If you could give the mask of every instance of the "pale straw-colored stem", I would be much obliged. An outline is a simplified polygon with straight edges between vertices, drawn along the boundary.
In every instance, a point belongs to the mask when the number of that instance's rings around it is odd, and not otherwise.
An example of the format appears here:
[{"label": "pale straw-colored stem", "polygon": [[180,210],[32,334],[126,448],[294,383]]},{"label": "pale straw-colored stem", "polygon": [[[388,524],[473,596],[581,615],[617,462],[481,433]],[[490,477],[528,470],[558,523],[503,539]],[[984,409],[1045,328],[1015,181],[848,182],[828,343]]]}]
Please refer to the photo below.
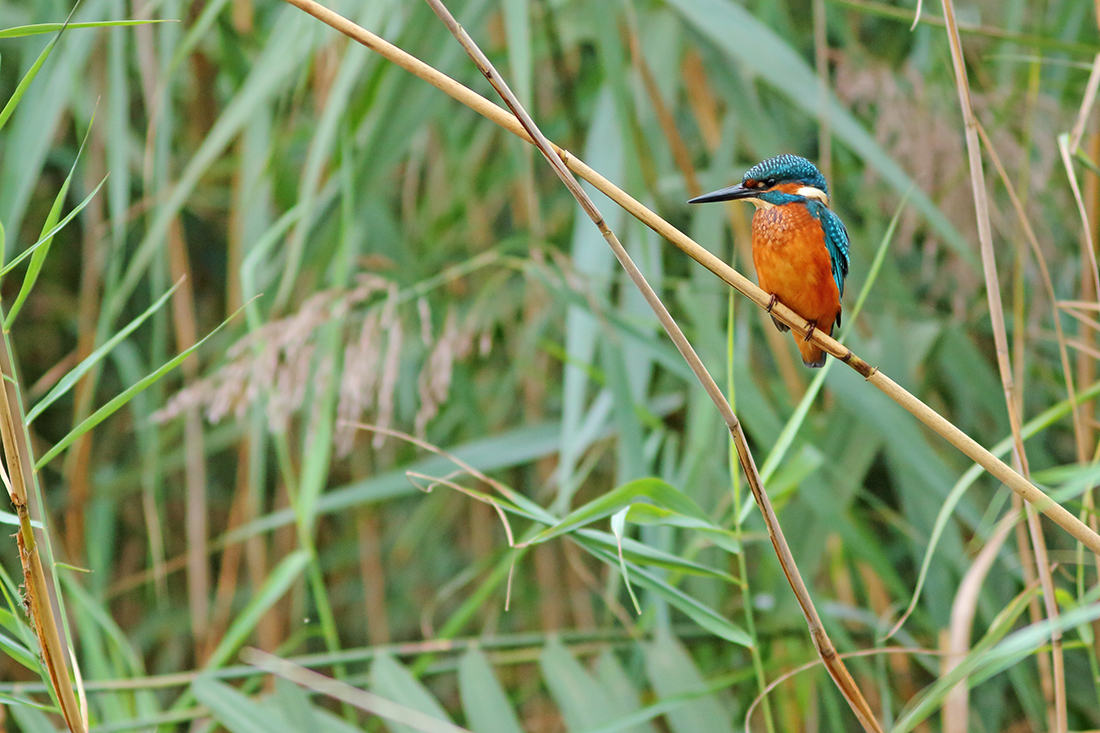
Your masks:
[{"label": "pale straw-colored stem", "polygon": [[599,231],[658,319],[725,421],[734,442],[740,462],[764,519],[772,545],[803,612],[818,654],[866,731],[881,731],[875,715],[839,656],[811,599],[774,511],[762,484],[737,415],[676,322],[618,239],[593,201],[565,166],[561,158],[485,55],[440,0],[425,0],[452,33],[519,120],[525,130]]},{"label": "pale straw-colored stem", "polygon": [[[32,511],[29,498],[32,492],[40,498],[42,493],[34,491],[36,482],[33,456],[25,422],[10,341],[6,332],[0,335],[0,440],[8,473],[6,478],[11,502],[20,522],[16,536],[24,578],[24,603],[39,641],[40,654],[70,733],[80,733],[87,730],[68,666],[68,650],[62,638],[51,595],[51,583],[42,563],[40,548],[32,523]],[[38,506],[39,518],[45,517],[45,507]]]},{"label": "pale straw-colored stem", "polygon": [[[952,0],[942,0],[949,43],[963,118],[977,222],[979,242],[997,361],[1014,443],[1014,459],[1025,480],[1031,475],[1022,435],[1020,404],[1017,400],[995,258],[977,120],[972,108],[968,80]],[[1052,621],[1053,713],[1052,722],[1055,732],[1065,731],[1068,726],[1062,636],[1056,624],[1058,611],[1042,527],[1033,507],[1027,505],[1025,512],[1034,555],[1035,566],[1043,588],[1043,599],[1047,616]]]},{"label": "pale straw-colored stem", "polygon": [[1093,232],[1072,163],[1072,156],[1076,154],[1085,131],[1086,124],[1092,112],[1100,87],[1100,52],[1095,57],[1077,119],[1071,133],[1059,136],[1059,148],[1083,225],[1083,238],[1084,252],[1093,278],[1094,292],[1100,294],[1100,267],[1097,263]]},{"label": "pale straw-colored stem", "polygon": [[254,648],[247,647],[240,654],[243,661],[262,670],[281,677],[305,688],[355,707],[368,713],[399,724],[404,727],[425,733],[470,733],[469,730],[390,700],[375,693],[352,686],[339,680],[328,677],[289,661]]},{"label": "pale straw-colored stem", "polygon": [[685,336],[608,225],[595,204],[580,186],[549,142],[484,54],[440,0],[425,0],[453,34],[518,118],[526,131],[565,185],[600,231],[622,266],[643,295],[673,342],[721,414],[731,433],[741,464],[760,509],[779,561],[802,609],[816,648],[827,669],[866,731],[880,731],[875,715],[838,655],[825,629],[797,567],[773,508],[763,487],[740,423],[730,405]]},{"label": "pale straw-colored stem", "polygon": [[[1100,553],[1100,536],[945,418],[831,337],[816,329],[810,340],[828,353],[849,366],[1007,486],[1092,550]],[[408,53],[312,0],[285,0],[431,84],[500,126],[531,143],[531,138],[512,114]],[[762,308],[767,308],[770,296],[741,274],[564,149],[553,147],[567,167],[667,240]],[[804,336],[809,324],[781,303],[777,303],[771,313]]]}]

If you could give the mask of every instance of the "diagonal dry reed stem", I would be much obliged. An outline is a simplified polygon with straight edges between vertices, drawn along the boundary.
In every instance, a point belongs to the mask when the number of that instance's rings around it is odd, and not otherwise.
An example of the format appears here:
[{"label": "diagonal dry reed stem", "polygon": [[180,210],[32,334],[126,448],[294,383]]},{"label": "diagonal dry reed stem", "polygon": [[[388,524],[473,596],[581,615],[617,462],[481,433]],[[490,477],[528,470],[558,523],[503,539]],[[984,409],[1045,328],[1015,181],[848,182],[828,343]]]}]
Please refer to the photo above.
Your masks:
[{"label": "diagonal dry reed stem", "polygon": [[[963,119],[976,214],[979,242],[997,361],[1014,443],[1014,458],[1018,469],[1027,480],[1031,476],[1023,440],[1020,409],[1009,355],[1007,335],[994,252],[977,119],[972,109],[968,79],[952,0],[942,0],[949,44]],[[1034,508],[1028,505],[1026,509],[1027,524],[1034,553],[1035,568],[1042,584],[1045,610],[1052,623],[1053,705],[1052,728],[1060,733],[1068,728],[1062,636],[1055,623],[1058,616],[1058,611],[1042,527]],[[1033,613],[1033,621],[1039,621],[1036,607]]]},{"label": "diagonal dry reed stem", "polygon": [[385,698],[375,693],[364,690],[306,668],[292,662],[248,646],[239,655],[246,663],[320,694],[328,696],[371,714],[399,724],[403,727],[425,733],[471,733],[469,730]]},{"label": "diagonal dry reed stem", "polygon": [[732,408],[685,336],[608,225],[595,204],[580,186],[544,135],[481,50],[440,0],[425,0],[460,43],[474,62],[504,100],[565,185],[600,231],[617,258],[656,315],[667,333],[721,414],[732,436],[741,464],[765,522],[777,557],[803,611],[817,651],[828,671],[866,731],[881,731],[874,713],[844,665],[825,629],[797,567],[753,460],[741,425]]},{"label": "diagonal dry reed stem", "polygon": [[[819,661],[815,660],[786,671],[771,682],[763,692],[755,698],[746,711],[745,724],[745,733],[751,733],[751,722],[753,713],[765,697],[781,684],[798,675],[818,665]],[[938,649],[894,646],[896,647],[882,647],[845,653],[840,656],[846,659],[898,654],[930,656],[941,656],[945,654]]]},{"label": "diagonal dry reed stem", "polygon": [[[1100,329],[1100,323],[1065,306],[1057,298],[1049,268],[1033,228],[1025,212],[1023,204],[1010,181],[1006,171],[984,128],[979,122],[976,127],[991,161],[996,168],[1023,229],[1026,238],[1034,254],[1047,294],[1051,301],[1052,315],[1067,392],[1067,396],[1072,406],[1071,415],[1077,440],[1078,461],[1083,464],[1089,461],[1082,439],[1086,434],[1087,429],[1082,407],[1078,404],[1076,396],[1077,392],[1069,359],[1069,344],[1061,322],[1061,312],[1063,308],[1072,316],[1081,318],[1084,323],[1094,323],[1096,328]],[[1100,568],[1100,556],[1096,556],[1096,564]],[[1085,496],[1087,502],[1092,492]]]},{"label": "diagonal dry reed stem", "polygon": [[[1100,536],[1086,525],[941,415],[834,339],[815,329],[809,340],[847,365],[1011,489],[1092,550],[1100,553]],[[531,138],[512,114],[412,55],[312,0],[285,0],[410,72],[514,134],[531,143]],[[602,192],[636,218],[762,308],[768,307],[770,296],[737,271],[567,151],[556,145],[552,147],[570,170]],[[781,303],[776,303],[772,312],[797,333],[805,335],[810,324]]]}]

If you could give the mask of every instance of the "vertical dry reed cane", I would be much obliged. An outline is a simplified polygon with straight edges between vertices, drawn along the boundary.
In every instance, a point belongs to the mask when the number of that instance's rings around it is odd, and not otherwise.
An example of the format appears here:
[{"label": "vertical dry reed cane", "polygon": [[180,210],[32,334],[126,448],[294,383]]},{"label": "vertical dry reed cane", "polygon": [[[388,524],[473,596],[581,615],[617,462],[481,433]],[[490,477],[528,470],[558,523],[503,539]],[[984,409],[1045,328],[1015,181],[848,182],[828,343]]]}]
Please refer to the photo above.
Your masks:
[{"label": "vertical dry reed cane", "polygon": [[484,54],[440,0],[425,0],[461,44],[471,58],[508,105],[561,180],[600,231],[622,266],[642,293],[668,334],[723,417],[733,438],[740,462],[765,521],[776,554],[803,611],[816,648],[827,669],[863,727],[866,731],[881,731],[873,712],[841,660],[827,634],[797,568],[773,509],[763,487],[739,420],[698,356],[661,301],[609,227],[596,206],[566,167],[557,153]]},{"label": "vertical dry reed cane", "polygon": [[[81,733],[86,729],[69,672],[68,656],[53,609],[49,579],[44,570],[33,526],[28,498],[35,483],[35,472],[9,340],[5,331],[0,336],[0,378],[4,382],[0,391],[0,436],[2,440],[4,459],[10,481],[10,497],[20,523],[17,538],[25,585],[24,602],[39,640],[41,655],[70,733]],[[39,507],[40,513],[44,516],[44,508]]]},{"label": "vertical dry reed cane", "polygon": [[[952,0],[942,0],[949,45],[954,67],[956,84],[963,116],[982,261],[998,366],[1014,443],[1014,457],[1018,471],[1029,481],[1030,472],[1022,435],[1021,418],[1009,355],[1007,336],[993,245],[977,120],[971,106],[969,84]],[[1034,555],[1034,565],[1043,587],[1043,599],[1047,617],[1056,624],[1058,611],[1042,527],[1038,516],[1030,504],[1024,507]],[[1064,733],[1067,728],[1067,709],[1061,632],[1055,624],[1051,634],[1052,688],[1053,704],[1051,727],[1058,733]],[[1037,612],[1033,612],[1033,622],[1038,622]]]}]

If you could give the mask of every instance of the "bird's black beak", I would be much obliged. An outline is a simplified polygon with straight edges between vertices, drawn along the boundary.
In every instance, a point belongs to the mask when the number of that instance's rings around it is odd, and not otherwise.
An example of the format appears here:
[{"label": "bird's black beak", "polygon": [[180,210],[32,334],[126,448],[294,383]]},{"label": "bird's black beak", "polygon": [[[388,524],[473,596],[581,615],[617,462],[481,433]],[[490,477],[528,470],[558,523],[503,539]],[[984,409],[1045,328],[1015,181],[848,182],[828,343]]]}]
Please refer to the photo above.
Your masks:
[{"label": "bird's black beak", "polygon": [[725,188],[696,197],[688,201],[689,204],[707,203],[752,198],[756,196],[758,192],[755,188],[746,188],[741,183],[733,186]]}]

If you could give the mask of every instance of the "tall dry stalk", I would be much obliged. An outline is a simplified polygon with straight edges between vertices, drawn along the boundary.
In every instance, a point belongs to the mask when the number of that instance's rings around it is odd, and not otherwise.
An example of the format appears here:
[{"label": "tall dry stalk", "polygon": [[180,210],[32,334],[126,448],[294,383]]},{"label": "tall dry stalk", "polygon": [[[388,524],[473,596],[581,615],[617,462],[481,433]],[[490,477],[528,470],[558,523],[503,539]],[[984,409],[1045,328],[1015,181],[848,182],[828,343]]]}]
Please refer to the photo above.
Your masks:
[{"label": "tall dry stalk", "polygon": [[[1017,399],[995,258],[977,120],[971,105],[969,84],[952,0],[942,0],[948,38],[964,125],[982,263],[998,367],[1014,444],[1013,457],[1017,469],[1025,479],[1030,480],[1030,471],[1022,434],[1021,400]],[[1024,507],[1033,554],[1021,551],[1021,557],[1032,559],[1024,565],[1026,575],[1033,566],[1042,584],[1045,613],[1052,623],[1051,671],[1049,676],[1043,668],[1043,678],[1053,683],[1047,693],[1053,696],[1053,712],[1049,715],[1051,728],[1060,733],[1066,731],[1068,724],[1064,661],[1061,630],[1057,627],[1058,610],[1043,531],[1039,518],[1031,504]],[[1033,622],[1039,621],[1038,614],[1033,612]],[[1019,497],[1014,497],[1014,503],[1020,504]],[[1047,666],[1040,660],[1041,668]]]},{"label": "tall dry stalk", "polygon": [[838,654],[824,627],[797,567],[769,498],[764,490],[741,425],[731,406],[662,302],[630,257],[593,202],[566,167],[561,158],[485,55],[440,0],[425,0],[453,34],[506,103],[564,184],[599,230],[618,260],[645,298],[667,333],[722,416],[731,434],[743,470],[760,509],[781,566],[805,616],[815,647],[826,668],[865,730],[874,732],[881,731],[875,715]]},{"label": "tall dry stalk", "polygon": [[[41,656],[70,733],[86,731],[84,719],[70,675],[68,655],[53,607],[51,582],[44,569],[33,524],[29,495],[42,496],[35,489],[37,482],[34,465],[9,338],[6,331],[0,335],[0,378],[4,382],[0,392],[0,430],[10,498],[19,519],[19,530],[16,535],[24,579],[24,602],[39,641]],[[44,507],[39,506],[34,514],[45,517]]]}]

